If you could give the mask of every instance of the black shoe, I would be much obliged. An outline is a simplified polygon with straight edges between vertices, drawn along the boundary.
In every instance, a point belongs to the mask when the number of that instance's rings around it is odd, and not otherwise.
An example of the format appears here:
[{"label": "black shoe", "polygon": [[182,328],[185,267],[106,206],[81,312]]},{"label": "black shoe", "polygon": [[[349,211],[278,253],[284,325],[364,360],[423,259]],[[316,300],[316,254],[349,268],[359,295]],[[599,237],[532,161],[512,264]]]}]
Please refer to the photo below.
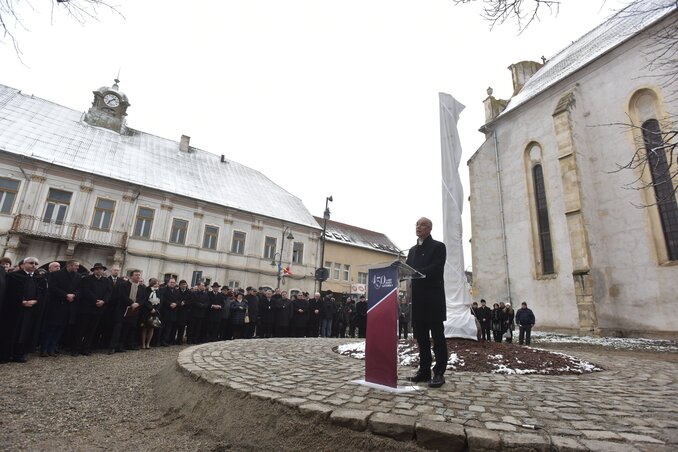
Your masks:
[{"label": "black shoe", "polygon": [[111,355],[116,353],[116,350],[114,349],[112,349],[108,351],[108,355]]},{"label": "black shoe", "polygon": [[12,359],[13,362],[20,363],[27,363],[27,360],[25,356],[17,356]]},{"label": "black shoe", "polygon": [[72,352],[71,355],[72,357],[76,357],[80,355],[79,354],[78,352]]},{"label": "black shoe", "polygon": [[417,373],[412,376],[408,377],[407,380],[413,383],[415,383],[427,381],[431,380],[431,378],[430,374],[427,374],[420,371],[417,372]]},{"label": "black shoe", "polygon": [[433,388],[437,388],[442,386],[445,382],[444,376],[441,374],[435,374],[429,383],[429,387]]}]

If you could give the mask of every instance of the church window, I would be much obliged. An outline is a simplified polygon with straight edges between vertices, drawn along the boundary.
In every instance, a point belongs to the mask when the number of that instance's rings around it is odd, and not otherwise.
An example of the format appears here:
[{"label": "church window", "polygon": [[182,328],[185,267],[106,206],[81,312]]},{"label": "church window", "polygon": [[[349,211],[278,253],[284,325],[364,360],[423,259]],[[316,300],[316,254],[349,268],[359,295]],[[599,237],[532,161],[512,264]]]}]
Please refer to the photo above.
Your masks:
[{"label": "church window", "polygon": [[538,164],[533,167],[532,171],[536,212],[538,229],[538,234],[541,257],[541,274],[554,274],[554,263],[550,229],[544,179],[542,165]]},{"label": "church window", "polygon": [[19,185],[19,181],[11,179],[5,178],[0,177],[0,213],[11,213],[16,196],[18,191]]},{"label": "church window", "polygon": [[301,265],[302,263],[303,265],[303,256],[304,244],[301,242],[294,242],[293,244],[293,248],[292,263]]},{"label": "church window", "polygon": [[188,221],[174,218],[173,221],[170,236],[170,243],[185,244],[188,226]]},{"label": "church window", "polygon": [[149,238],[154,219],[154,210],[149,208],[139,207],[138,211],[133,235],[137,237]]},{"label": "church window", "polygon": [[649,119],[643,123],[642,128],[643,138],[645,146],[654,189],[656,202],[660,218],[669,260],[678,260],[678,204],[676,200],[676,196],[662,135],[658,121],[654,119]]},{"label": "church window", "polygon": [[43,219],[44,222],[52,223],[52,222],[58,225],[63,225],[71,199],[72,194],[73,193],[55,189],[49,189],[45,211]]},{"label": "church window", "polygon": [[274,260],[276,252],[277,240],[276,238],[267,236],[265,239],[264,254],[263,258]]}]

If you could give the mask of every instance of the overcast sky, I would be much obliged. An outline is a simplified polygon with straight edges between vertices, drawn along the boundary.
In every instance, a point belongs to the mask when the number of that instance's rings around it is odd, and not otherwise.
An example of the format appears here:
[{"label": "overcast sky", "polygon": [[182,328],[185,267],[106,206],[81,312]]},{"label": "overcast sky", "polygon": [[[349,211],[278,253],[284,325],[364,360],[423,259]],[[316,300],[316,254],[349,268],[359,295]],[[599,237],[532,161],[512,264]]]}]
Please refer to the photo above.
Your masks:
[{"label": "overcast sky", "polygon": [[[124,17],[101,9],[98,20],[80,24],[56,11],[51,17],[48,0],[33,0],[33,10],[22,1],[19,11],[27,30],[13,29],[22,51],[21,60],[7,41],[0,46],[0,83],[83,112],[92,104],[92,90],[112,84],[120,69],[120,89],[130,97],[127,126],[178,141],[182,134],[191,136],[191,145],[255,168],[300,199],[313,215],[322,216],[326,196],[333,195],[332,219],[387,234],[401,249],[409,248],[415,240],[414,225],[419,216],[428,216],[434,223],[433,236],[441,240],[442,222],[438,91],[449,93],[466,106],[458,124],[464,156],[460,173],[468,196],[468,160],[485,138],[477,129],[484,123],[483,100],[489,85],[497,98],[507,98],[513,93],[508,66],[519,61],[547,59],[595,26],[626,1],[613,0],[565,0],[557,15],[544,10],[539,21],[520,34],[514,22],[491,29],[480,16],[480,4],[457,5],[451,0],[191,0],[112,0]],[[471,266],[469,202],[464,203],[465,266]]]}]

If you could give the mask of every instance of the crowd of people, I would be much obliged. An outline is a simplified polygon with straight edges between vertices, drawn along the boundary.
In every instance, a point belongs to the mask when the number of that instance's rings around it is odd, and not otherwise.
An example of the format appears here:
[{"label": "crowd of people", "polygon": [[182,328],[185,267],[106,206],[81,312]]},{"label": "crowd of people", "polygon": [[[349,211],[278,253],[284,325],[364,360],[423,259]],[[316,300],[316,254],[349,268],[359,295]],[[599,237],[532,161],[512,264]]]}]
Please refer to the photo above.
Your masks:
[{"label": "crowd of people", "polygon": [[144,281],[139,270],[131,270],[126,277],[120,276],[120,267],[114,266],[109,270],[98,262],[86,273],[79,273],[80,261],[68,260],[63,269],[58,261],[50,263],[46,271],[40,268],[38,259],[28,256],[14,267],[8,258],[0,259],[0,318],[0,362],[26,362],[29,354],[36,351],[43,358],[67,352],[73,356],[88,355],[95,349],[104,349],[110,354],[161,346],[201,343],[222,340],[281,337],[365,337],[367,324],[367,301],[363,295],[357,301],[347,296],[335,296],[330,290],[323,295],[299,292],[289,296],[286,291],[250,287],[235,290],[215,282],[209,288],[202,282],[191,288],[185,280],[160,281],[154,277]]},{"label": "crowd of people", "polygon": [[530,345],[531,339],[531,330],[535,323],[535,317],[533,312],[527,307],[527,303],[523,302],[518,310],[514,311],[510,303],[494,303],[491,310],[487,305],[486,300],[481,299],[479,307],[477,302],[473,302],[471,308],[471,312],[475,319],[478,332],[477,341],[489,341],[502,342],[503,339],[508,343],[512,343],[513,339],[513,333],[517,325],[519,329],[519,345]]}]

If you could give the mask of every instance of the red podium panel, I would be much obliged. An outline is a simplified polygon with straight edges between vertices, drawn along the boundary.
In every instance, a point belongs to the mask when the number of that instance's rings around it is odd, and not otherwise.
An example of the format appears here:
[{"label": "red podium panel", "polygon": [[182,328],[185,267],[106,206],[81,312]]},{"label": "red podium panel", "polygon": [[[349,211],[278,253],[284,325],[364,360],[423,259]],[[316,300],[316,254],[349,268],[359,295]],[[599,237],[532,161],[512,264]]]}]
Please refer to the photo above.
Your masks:
[{"label": "red podium panel", "polygon": [[369,269],[368,308],[365,359],[365,381],[395,388],[397,387],[397,306],[398,284],[398,272],[397,268],[390,266],[385,268]]}]

